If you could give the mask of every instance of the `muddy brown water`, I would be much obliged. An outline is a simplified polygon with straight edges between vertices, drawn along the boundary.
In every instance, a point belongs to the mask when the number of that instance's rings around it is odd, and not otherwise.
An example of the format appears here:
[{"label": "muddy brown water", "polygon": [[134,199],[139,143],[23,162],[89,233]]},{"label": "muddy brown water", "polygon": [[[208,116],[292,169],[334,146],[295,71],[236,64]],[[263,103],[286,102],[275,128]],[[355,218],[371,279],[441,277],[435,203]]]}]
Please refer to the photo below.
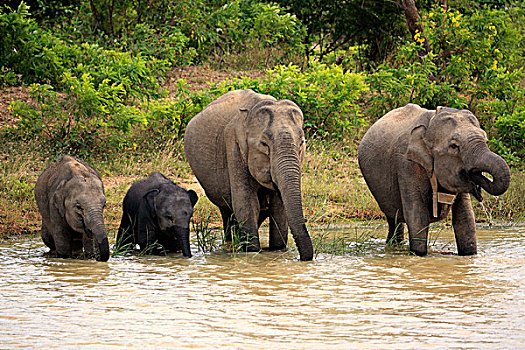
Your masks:
[{"label": "muddy brown water", "polygon": [[419,258],[404,254],[384,252],[382,239],[377,246],[364,254],[340,256],[320,254],[314,262],[299,262],[294,253],[269,253],[232,256],[225,253],[197,254],[189,260],[176,255],[164,257],[123,256],[111,258],[107,263],[46,258],[42,255],[47,250],[38,238],[13,240],[0,243],[0,348],[121,349],[186,348],[257,349],[355,349],[516,349],[525,348],[525,227],[498,228],[478,231],[478,256],[462,257],[439,253],[456,250],[451,233],[440,234],[429,257]]}]

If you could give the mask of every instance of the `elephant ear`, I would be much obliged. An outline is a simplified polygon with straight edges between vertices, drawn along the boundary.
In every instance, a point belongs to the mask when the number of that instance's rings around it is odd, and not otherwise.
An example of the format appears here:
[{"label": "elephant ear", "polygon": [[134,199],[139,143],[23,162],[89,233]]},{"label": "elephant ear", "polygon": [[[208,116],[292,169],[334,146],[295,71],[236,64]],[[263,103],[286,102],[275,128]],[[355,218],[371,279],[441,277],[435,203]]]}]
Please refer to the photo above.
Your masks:
[{"label": "elephant ear", "polygon": [[235,136],[241,155],[242,159],[247,160],[247,154],[248,150],[246,130],[246,119],[248,115],[249,110],[245,108],[240,108],[238,116],[239,122],[235,126]]},{"label": "elephant ear", "polygon": [[426,130],[426,125],[417,125],[411,132],[406,154],[408,160],[414,161],[419,164],[424,168],[425,168],[429,175],[433,172],[433,158],[430,150],[425,142],[424,137]]},{"label": "elephant ear", "polygon": [[198,200],[198,196],[195,191],[194,191],[190,189],[190,190],[187,191],[189,196],[192,207],[194,207]]},{"label": "elephant ear", "polygon": [[64,188],[66,184],[71,178],[71,177],[66,178],[68,179],[64,179],[60,181],[60,182],[54,191],[53,197],[53,205],[58,211],[61,217],[64,218],[66,213],[65,210],[65,201],[66,199],[65,188]]},{"label": "elephant ear", "polygon": [[154,189],[149,191],[143,196],[148,212],[152,218],[156,218],[156,212],[155,199],[159,192],[160,192],[159,189]]}]

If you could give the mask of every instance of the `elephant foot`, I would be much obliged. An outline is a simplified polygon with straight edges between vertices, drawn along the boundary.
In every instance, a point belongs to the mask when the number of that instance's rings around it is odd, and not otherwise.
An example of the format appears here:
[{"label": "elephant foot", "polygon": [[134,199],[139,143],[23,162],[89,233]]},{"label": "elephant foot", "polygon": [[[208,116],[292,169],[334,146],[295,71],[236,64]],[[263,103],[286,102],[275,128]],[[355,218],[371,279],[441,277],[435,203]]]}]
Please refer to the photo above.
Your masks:
[{"label": "elephant foot", "polygon": [[58,256],[57,252],[55,251],[57,250],[51,250],[49,251],[44,253],[43,256],[49,258],[57,258]]},{"label": "elephant foot", "polygon": [[248,252],[257,252],[261,251],[261,249],[260,244],[259,244],[250,243],[243,246],[243,251]]},{"label": "elephant foot", "polygon": [[288,250],[286,245],[282,244],[284,245],[271,245],[268,247],[268,251],[283,251],[283,252]]}]

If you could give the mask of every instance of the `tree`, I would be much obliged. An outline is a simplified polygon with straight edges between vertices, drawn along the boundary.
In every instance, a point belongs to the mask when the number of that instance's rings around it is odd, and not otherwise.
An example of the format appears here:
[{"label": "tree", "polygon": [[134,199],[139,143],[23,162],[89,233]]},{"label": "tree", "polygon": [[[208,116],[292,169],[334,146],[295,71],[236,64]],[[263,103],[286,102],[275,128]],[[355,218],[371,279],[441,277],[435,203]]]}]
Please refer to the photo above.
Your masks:
[{"label": "tree", "polygon": [[424,51],[419,53],[420,55],[424,55],[428,54],[431,50],[428,41],[425,36],[419,13],[414,0],[402,0],[401,5],[403,9],[405,14],[407,27],[415,41],[423,43]]}]

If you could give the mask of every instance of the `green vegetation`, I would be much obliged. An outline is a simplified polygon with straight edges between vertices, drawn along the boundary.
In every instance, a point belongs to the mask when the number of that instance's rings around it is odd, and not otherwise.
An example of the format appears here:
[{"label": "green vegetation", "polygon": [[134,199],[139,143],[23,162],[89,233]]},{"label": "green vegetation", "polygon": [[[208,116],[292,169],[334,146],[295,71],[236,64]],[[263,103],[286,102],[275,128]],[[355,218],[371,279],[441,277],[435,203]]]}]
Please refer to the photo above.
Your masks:
[{"label": "green vegetation", "polygon": [[[36,232],[40,221],[33,196],[34,182],[47,164],[64,152],[88,160],[104,177],[107,198],[106,219],[110,235],[117,233],[121,201],[130,184],[154,171],[160,171],[184,187],[201,191],[193,220],[199,248],[205,252],[215,250],[223,243],[216,235],[221,226],[218,212],[196,183],[184,158],[182,139],[188,121],[214,99],[228,91],[247,88],[296,102],[303,109],[308,143],[308,155],[303,167],[304,212],[310,225],[377,219],[383,216],[364,183],[356,162],[357,144],[369,125],[388,111],[410,102],[433,108],[440,105],[473,110],[489,136],[490,146],[512,165],[513,178],[510,189],[500,197],[485,196],[484,208],[475,204],[478,217],[523,221],[525,213],[525,70],[525,8],[510,2],[504,8],[493,2],[452,0],[447,10],[418,1],[423,26],[431,51],[423,56],[421,33],[411,37],[404,23],[403,12],[391,2],[381,3],[366,1],[338,3],[318,2],[217,1],[197,0],[141,2],[123,1],[109,7],[113,2],[95,0],[88,2],[47,0],[0,7],[0,86],[4,97],[22,91],[21,98],[1,99],[0,121],[0,234]],[[353,232],[342,237],[316,238],[316,252],[327,252],[337,242],[348,251],[361,249],[365,234]],[[190,71],[198,76],[183,75]]]}]

